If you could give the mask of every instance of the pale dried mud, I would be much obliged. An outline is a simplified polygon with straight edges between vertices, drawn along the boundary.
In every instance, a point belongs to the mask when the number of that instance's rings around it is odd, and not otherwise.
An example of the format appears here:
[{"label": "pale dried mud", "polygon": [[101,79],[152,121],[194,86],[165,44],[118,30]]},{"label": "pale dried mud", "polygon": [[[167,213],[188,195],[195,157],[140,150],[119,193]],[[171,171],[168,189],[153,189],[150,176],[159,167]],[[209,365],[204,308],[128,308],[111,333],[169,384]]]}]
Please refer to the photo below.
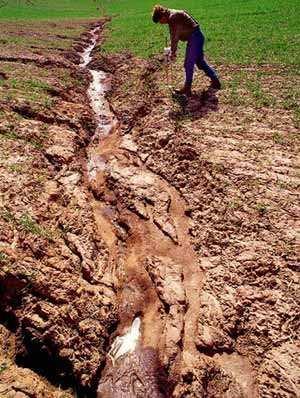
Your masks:
[{"label": "pale dried mud", "polygon": [[[172,100],[167,85],[180,75],[179,67],[169,72],[159,57],[145,62],[126,54],[105,57],[96,49],[92,51],[92,61],[84,70],[79,54],[91,44],[96,32],[101,42],[103,23],[69,25],[70,43],[63,50],[49,50],[48,37],[38,34],[41,48],[21,50],[8,43],[0,57],[1,109],[0,288],[1,301],[0,397],[54,397],[83,396],[103,398],[158,397],[299,397],[299,287],[296,239],[299,221],[296,130],[291,110],[280,107],[258,106],[250,101],[240,105],[228,86],[221,92],[208,90],[196,83],[194,94],[187,105]],[[140,336],[131,351],[115,359],[111,350],[117,337],[122,339],[136,317],[141,320]],[[12,79],[29,70],[32,76],[43,80],[39,100],[29,97]],[[91,108],[88,88],[91,78],[87,68],[107,72],[100,75],[102,88],[108,91],[108,100],[102,98],[94,104],[97,116]],[[265,66],[259,72],[272,70],[272,91],[279,92],[286,75],[279,67]],[[236,68],[222,66],[219,70],[226,84],[236,72]],[[22,33],[32,37],[35,33],[25,26]],[[58,25],[52,27],[60,32],[67,27]],[[244,67],[250,75],[256,68]],[[97,25],[100,31],[88,33]]]}]

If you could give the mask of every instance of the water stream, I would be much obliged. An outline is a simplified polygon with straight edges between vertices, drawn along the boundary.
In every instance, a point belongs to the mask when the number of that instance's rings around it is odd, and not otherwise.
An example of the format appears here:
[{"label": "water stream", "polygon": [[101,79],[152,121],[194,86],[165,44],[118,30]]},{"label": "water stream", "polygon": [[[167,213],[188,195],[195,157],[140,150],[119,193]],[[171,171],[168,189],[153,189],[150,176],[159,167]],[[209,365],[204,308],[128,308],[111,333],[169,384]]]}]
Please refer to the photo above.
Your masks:
[{"label": "water stream", "polygon": [[92,108],[94,112],[97,125],[93,139],[107,136],[116,126],[117,122],[112,112],[111,112],[109,104],[105,97],[105,93],[110,89],[110,80],[108,74],[102,71],[95,70],[90,68],[89,64],[92,60],[92,53],[97,44],[98,39],[99,37],[100,27],[96,27],[90,31],[91,37],[91,43],[85,48],[81,54],[82,61],[79,66],[88,70],[92,79],[88,90],[88,94]]},{"label": "water stream", "polygon": [[[100,27],[96,27],[91,30],[91,43],[85,48],[81,54],[82,61],[79,67],[86,69],[91,74],[91,82],[88,91],[88,96],[90,100],[91,106],[94,112],[97,124],[93,140],[98,139],[100,142],[96,145],[101,145],[101,139],[109,135],[117,127],[117,121],[111,110],[108,102],[105,96],[110,87],[110,80],[107,73],[89,68],[89,64],[92,59],[92,53],[97,44],[99,37]],[[141,322],[140,318],[135,318],[127,332],[122,336],[118,336],[112,344],[108,355],[111,359],[113,363],[121,357],[134,351],[138,344],[140,336],[140,330]],[[98,170],[103,171],[106,166],[106,162],[96,153],[88,158],[88,172],[90,180],[94,179]]]}]

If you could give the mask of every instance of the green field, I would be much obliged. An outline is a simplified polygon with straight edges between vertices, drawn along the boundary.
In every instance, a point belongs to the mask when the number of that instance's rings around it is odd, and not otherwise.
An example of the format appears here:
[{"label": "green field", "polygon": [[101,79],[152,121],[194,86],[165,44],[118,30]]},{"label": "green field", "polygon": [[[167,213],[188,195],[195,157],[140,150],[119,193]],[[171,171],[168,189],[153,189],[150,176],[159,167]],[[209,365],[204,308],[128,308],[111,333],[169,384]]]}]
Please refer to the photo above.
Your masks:
[{"label": "green field", "polygon": [[[191,12],[200,22],[207,39],[206,48],[212,58],[219,63],[238,63],[242,64],[265,63],[293,65],[299,65],[300,61],[299,40],[299,26],[300,4],[299,0],[201,0],[187,0],[183,1],[167,1],[162,4],[176,8],[184,8]],[[139,56],[148,56],[159,52],[164,45],[167,34],[167,27],[157,26],[151,22],[151,10],[155,2],[151,0],[71,0],[52,1],[48,0],[33,0],[33,5],[28,5],[21,1],[9,0],[8,4],[0,9],[0,19],[50,19],[73,18],[96,18],[104,12],[114,17],[111,24],[109,37],[104,47],[106,51],[113,52],[128,49]]]}]

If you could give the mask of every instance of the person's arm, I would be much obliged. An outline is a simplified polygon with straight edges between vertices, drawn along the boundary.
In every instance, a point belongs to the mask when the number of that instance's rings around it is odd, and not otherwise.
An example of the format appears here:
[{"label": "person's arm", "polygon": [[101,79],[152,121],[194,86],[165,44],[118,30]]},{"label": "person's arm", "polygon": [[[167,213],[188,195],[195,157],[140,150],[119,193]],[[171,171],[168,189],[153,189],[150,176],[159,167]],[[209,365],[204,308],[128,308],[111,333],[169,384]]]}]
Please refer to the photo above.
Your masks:
[{"label": "person's arm", "polygon": [[170,31],[171,47],[171,58],[175,59],[176,57],[177,50],[179,38],[178,35],[177,28],[176,24],[170,24],[169,27]]}]

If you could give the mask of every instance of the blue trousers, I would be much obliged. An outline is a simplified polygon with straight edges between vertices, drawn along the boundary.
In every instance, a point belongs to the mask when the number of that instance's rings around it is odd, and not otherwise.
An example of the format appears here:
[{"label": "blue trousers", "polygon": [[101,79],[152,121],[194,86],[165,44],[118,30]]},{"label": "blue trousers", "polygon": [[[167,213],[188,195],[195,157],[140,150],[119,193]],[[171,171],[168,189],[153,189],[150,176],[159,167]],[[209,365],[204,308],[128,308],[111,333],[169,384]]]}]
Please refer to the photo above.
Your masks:
[{"label": "blue trousers", "polygon": [[193,80],[194,70],[195,64],[199,69],[203,70],[206,75],[212,79],[217,79],[218,77],[216,71],[212,67],[208,65],[204,57],[204,41],[205,39],[203,34],[200,29],[196,29],[191,35],[187,43],[185,59],[184,65],[186,74],[186,84],[191,85]]}]

